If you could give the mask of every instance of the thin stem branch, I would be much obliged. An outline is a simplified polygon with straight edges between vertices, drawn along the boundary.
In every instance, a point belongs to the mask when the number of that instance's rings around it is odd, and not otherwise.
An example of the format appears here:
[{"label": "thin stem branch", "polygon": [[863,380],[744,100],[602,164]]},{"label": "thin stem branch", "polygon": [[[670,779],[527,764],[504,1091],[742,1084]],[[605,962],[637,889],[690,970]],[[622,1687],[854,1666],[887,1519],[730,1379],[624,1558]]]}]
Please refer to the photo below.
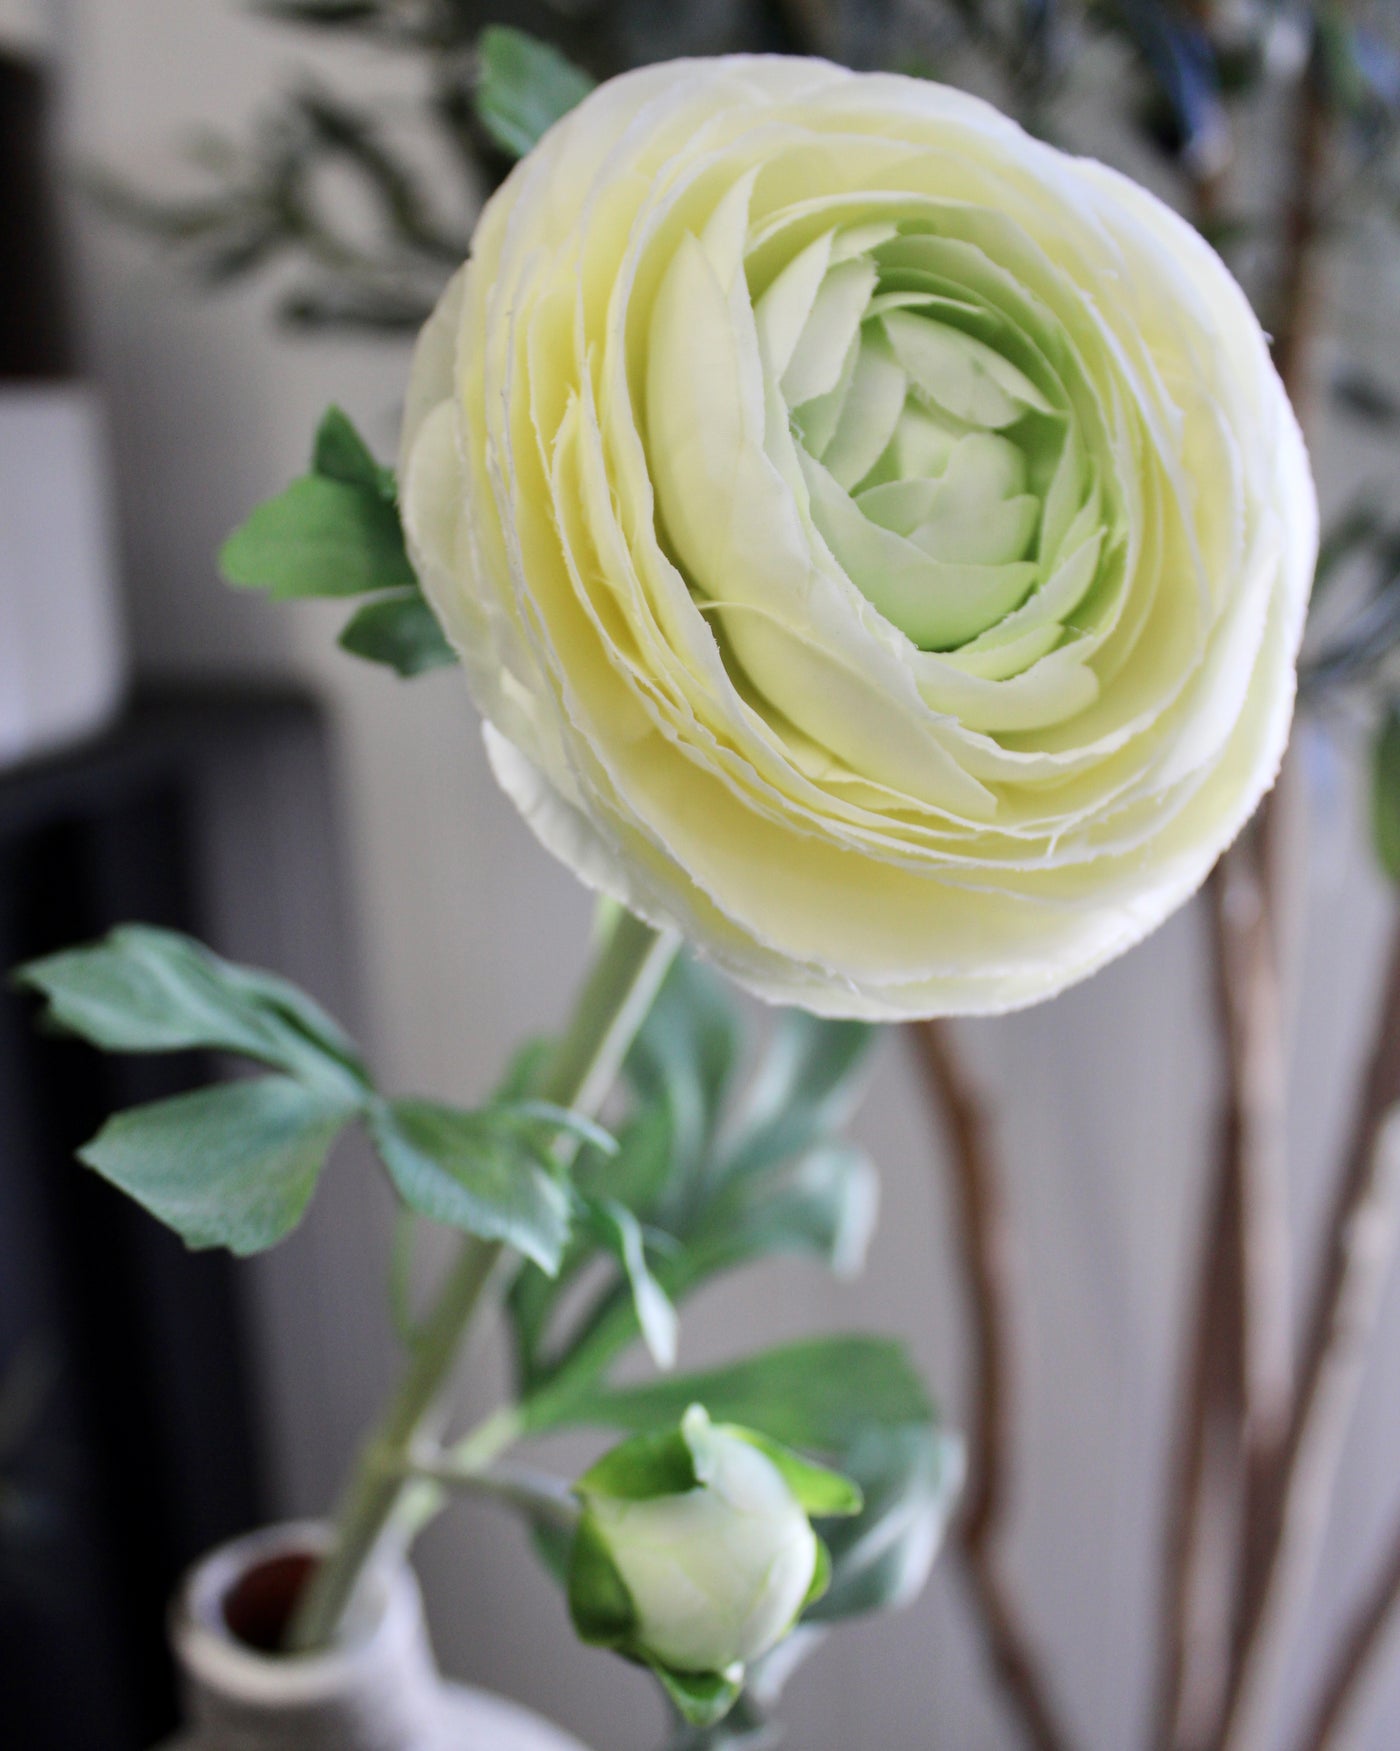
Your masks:
[{"label": "thin stem branch", "polygon": [[1009,1501],[1014,1425],[1012,1410],[1012,1339],[1014,1294],[1009,1225],[990,1127],[981,1098],[958,1056],[946,1024],[929,1020],[911,1028],[923,1079],[947,1132],[951,1148],[960,1258],[964,1270],[975,1388],[968,1416],[969,1486],[956,1536],[971,1592],[994,1666],[1028,1743],[1038,1751],[1065,1751],[1070,1742],[1051,1699],[1049,1686],[999,1564],[997,1547]]},{"label": "thin stem branch", "polygon": [[451,1491],[477,1495],[521,1511],[531,1519],[571,1531],[579,1519],[579,1507],[567,1485],[549,1475],[518,1468],[482,1469],[457,1463],[450,1454],[440,1453],[413,1455],[404,1476],[431,1482]]},{"label": "thin stem branch", "polygon": [[[401,1510],[404,1530],[421,1522],[422,1490],[404,1477],[410,1454],[432,1433],[465,1333],[501,1258],[502,1244],[467,1236],[419,1333],[410,1363],[381,1420],[366,1441],[337,1515],[335,1543],[306,1586],[287,1634],[289,1651],[312,1651],[331,1644],[352,1603],[362,1575],[394,1537]],[[622,912],[605,940],[579,996],[570,1022],[553,1051],[540,1095],[592,1117],[610,1088],[676,950],[677,942]],[[512,1430],[498,1421],[495,1432],[504,1438]]]}]

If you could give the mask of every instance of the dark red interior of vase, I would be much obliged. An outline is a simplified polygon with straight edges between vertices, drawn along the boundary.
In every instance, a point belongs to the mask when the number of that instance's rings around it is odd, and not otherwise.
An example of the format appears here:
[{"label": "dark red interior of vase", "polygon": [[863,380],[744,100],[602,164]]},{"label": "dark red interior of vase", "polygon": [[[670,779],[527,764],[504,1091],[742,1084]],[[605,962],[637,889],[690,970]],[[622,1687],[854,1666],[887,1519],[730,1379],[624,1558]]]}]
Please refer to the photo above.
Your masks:
[{"label": "dark red interior of vase", "polygon": [[289,1552],[270,1558],[247,1569],[225,1598],[223,1612],[229,1632],[242,1644],[263,1654],[281,1652],[286,1629],[301,1591],[317,1560],[311,1553]]}]

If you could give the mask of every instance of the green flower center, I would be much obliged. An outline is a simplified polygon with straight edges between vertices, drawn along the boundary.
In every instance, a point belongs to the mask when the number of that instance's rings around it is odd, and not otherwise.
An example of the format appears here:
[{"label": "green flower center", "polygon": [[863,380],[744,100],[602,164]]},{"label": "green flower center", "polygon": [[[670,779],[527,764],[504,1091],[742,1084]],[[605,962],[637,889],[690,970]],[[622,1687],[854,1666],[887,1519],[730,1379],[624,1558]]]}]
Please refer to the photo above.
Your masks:
[{"label": "green flower center", "polygon": [[759,294],[754,307],[770,397],[780,397],[807,491],[811,522],[849,578],[883,616],[923,650],[958,654],[959,665],[991,679],[1011,677],[1087,628],[1092,598],[1117,544],[1094,451],[1092,399],[1061,329],[1047,311],[967,244],[906,220],[857,224],[826,231],[790,258]]}]

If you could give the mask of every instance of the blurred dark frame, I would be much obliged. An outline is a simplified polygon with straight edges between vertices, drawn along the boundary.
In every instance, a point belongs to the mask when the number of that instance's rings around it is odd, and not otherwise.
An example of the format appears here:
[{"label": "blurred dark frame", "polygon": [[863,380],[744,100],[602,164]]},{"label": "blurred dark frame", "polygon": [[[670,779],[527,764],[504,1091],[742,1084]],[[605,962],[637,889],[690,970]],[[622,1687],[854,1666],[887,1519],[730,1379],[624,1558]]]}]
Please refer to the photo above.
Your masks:
[{"label": "blurred dark frame", "polygon": [[[212,1544],[267,1517],[237,1268],[224,1254],[195,1253],[72,1159],[74,1151],[114,1109],[195,1086],[215,1067],[195,1057],[113,1058],[34,1029],[35,1002],[7,987],[0,996],[0,1406],[7,1378],[34,1381],[22,1428],[0,1450],[0,1744],[32,1751],[144,1751],[174,1725],[176,1695],[164,1638],[165,1605],[182,1570]],[[94,936],[126,918],[186,929],[241,957],[279,966],[343,1005],[343,954],[330,887],[333,860],[325,734],[315,707],[293,694],[201,694],[144,700],[107,736],[80,751],[0,777],[0,968]]]}]

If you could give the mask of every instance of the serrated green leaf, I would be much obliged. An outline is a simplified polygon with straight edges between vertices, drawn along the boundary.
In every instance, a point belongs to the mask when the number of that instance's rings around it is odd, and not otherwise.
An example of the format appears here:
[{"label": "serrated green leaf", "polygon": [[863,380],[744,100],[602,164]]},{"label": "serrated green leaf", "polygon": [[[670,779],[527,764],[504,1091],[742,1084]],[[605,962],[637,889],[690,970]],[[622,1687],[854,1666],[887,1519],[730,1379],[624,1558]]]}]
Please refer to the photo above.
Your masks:
[{"label": "serrated green leaf", "polygon": [[1392,881],[1400,881],[1400,709],[1393,701],[1387,709],[1373,745],[1371,785],[1371,800],[1373,839],[1382,868]]},{"label": "serrated green leaf", "polygon": [[417,588],[417,580],[407,554],[397,509],[380,491],[317,474],[300,477],[276,497],[261,504],[225,542],[218,557],[221,574],[232,586],[261,590],[274,599],[351,596],[382,590]]},{"label": "serrated green leaf", "polygon": [[594,87],[594,81],[553,47],[515,28],[497,25],[483,30],[478,45],[478,80],[475,95],[477,117],[492,140],[506,152],[521,158],[527,154],[555,122],[574,108]]},{"label": "serrated green leaf", "polygon": [[282,1240],[301,1220],[333,1140],[358,1111],[355,1101],[277,1075],[213,1087],[117,1114],[79,1154],[80,1159],[146,1208],[194,1248],[223,1246],[240,1255],[260,1252]]},{"label": "serrated green leaf", "polygon": [[458,659],[421,591],[415,588],[380,596],[359,609],[343,629],[338,641],[342,649],[355,656],[390,667],[402,678],[412,678],[435,669],[456,664]]},{"label": "serrated green leaf", "polygon": [[508,1135],[492,1124],[489,1110],[473,1113],[427,1101],[403,1100],[383,1104],[370,1115],[371,1135],[402,1201],[422,1216],[512,1246],[552,1275],[559,1266],[570,1231],[570,1194],[566,1185]]},{"label": "serrated green leaf", "polygon": [[47,998],[47,1021],[108,1051],[157,1052],[196,1049],[237,1053],[312,1081],[368,1088],[365,1069],[353,1042],[324,1010],[295,986],[273,974],[227,962],[182,933],[137,924],[118,926],[99,942],[54,954],[17,969],[15,981]]}]

